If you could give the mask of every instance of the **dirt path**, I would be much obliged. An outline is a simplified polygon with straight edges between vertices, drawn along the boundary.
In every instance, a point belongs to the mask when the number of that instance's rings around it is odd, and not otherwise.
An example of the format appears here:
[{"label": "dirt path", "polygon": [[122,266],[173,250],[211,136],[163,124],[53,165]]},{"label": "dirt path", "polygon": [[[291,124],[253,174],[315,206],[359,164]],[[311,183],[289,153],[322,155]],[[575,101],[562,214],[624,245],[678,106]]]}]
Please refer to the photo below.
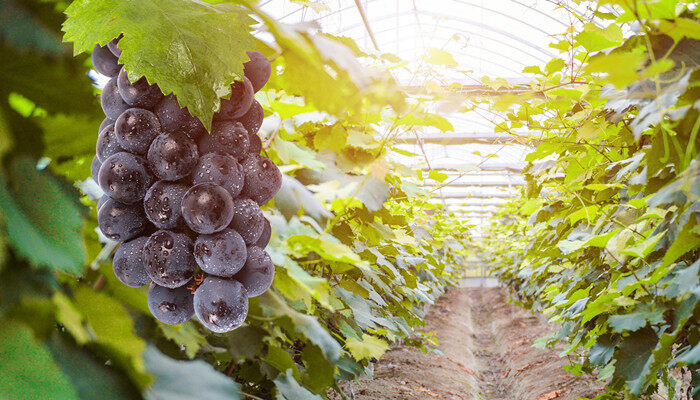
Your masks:
[{"label": "dirt path", "polygon": [[[595,396],[601,384],[588,377],[575,377],[562,370],[565,362],[556,355],[561,349],[536,349],[532,347],[533,341],[554,329],[541,318],[506,303],[499,288],[453,288],[429,309],[424,332],[435,332],[439,342],[438,351],[423,352],[408,346],[396,346],[389,351],[375,367],[374,377],[362,379],[351,385],[355,400],[449,399],[454,400],[571,400],[581,397]],[[348,384],[346,392],[351,391]]]}]

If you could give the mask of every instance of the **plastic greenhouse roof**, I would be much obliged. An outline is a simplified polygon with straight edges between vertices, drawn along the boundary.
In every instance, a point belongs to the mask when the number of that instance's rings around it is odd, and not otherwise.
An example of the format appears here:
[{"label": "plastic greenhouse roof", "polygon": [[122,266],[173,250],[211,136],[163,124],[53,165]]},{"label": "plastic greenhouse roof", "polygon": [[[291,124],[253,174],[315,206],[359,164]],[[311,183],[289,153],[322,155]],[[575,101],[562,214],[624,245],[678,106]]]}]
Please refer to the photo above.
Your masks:
[{"label": "plastic greenhouse roof", "polygon": [[[563,33],[569,26],[581,24],[555,0],[334,0],[294,2],[286,0],[262,0],[261,9],[285,23],[316,22],[324,32],[353,39],[361,49],[369,53],[394,53],[409,63],[408,71],[396,72],[395,77],[401,85],[423,85],[430,79],[442,84],[480,85],[482,76],[502,78],[515,83],[527,83],[531,76],[522,72],[524,67],[534,65],[543,66],[559,53],[549,46],[555,35]],[[529,148],[493,132],[494,122],[503,118],[482,108],[465,113],[440,113],[452,123],[456,131],[447,135],[427,128],[420,132],[422,147],[415,138],[407,138],[401,147],[421,157],[396,156],[396,160],[410,166],[437,169],[448,168],[450,187],[427,186],[441,195],[441,201],[479,226],[493,210],[495,205],[502,203],[523,180],[516,170],[522,167]],[[453,55],[458,64],[456,69],[429,67],[421,60],[429,48],[443,49]],[[467,140],[440,140],[440,136],[463,138]],[[368,24],[363,23],[360,8],[364,13]]]}]

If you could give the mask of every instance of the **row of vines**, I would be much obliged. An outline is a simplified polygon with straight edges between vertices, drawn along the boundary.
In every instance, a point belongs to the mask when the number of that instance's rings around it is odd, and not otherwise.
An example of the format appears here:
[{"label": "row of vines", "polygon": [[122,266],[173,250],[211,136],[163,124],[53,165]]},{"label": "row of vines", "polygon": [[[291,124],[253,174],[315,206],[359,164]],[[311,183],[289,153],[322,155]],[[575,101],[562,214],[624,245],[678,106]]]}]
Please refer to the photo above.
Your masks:
[{"label": "row of vines", "polygon": [[561,341],[566,345],[562,355],[570,358],[569,371],[575,374],[594,373],[607,384],[607,393],[600,398],[648,398],[656,392],[670,399],[700,399],[700,156],[700,41],[697,2],[673,0],[643,1],[628,0],[604,0],[580,3],[583,13],[571,9],[572,18],[581,20],[584,30],[566,32],[551,45],[562,54],[549,62],[544,70],[536,67],[525,69],[538,75],[529,94],[490,102],[491,106],[503,112],[507,120],[496,128],[517,135],[518,128],[527,127],[532,135],[524,138],[536,149],[527,157],[526,184],[519,198],[509,203],[495,216],[483,248],[496,276],[511,290],[520,305],[545,312],[561,329],[540,341],[542,346]]},{"label": "row of vines", "polygon": [[[428,124],[449,131],[448,121],[423,111],[422,101],[407,99],[385,70],[401,67],[402,61],[390,55],[369,57],[348,40],[319,33],[313,27],[282,25],[248,2],[212,4],[188,0],[84,0],[72,1],[9,0],[0,2],[3,25],[0,35],[0,282],[0,397],[21,399],[236,398],[320,399],[338,387],[337,383],[371,371],[370,361],[381,356],[392,342],[402,340],[422,348],[432,337],[414,335],[414,328],[421,325],[425,307],[457,280],[466,251],[467,228],[404,178],[419,176],[389,160],[394,136]],[[175,92],[182,103],[208,127],[227,86],[242,74],[245,51],[257,48],[273,61],[273,75],[265,89],[256,95],[267,116],[262,132],[264,151],[285,173],[282,191],[263,209],[274,230],[268,250],[277,268],[272,290],[251,301],[249,315],[243,327],[227,334],[213,334],[193,320],[176,327],[153,320],[146,303],[145,288],[128,288],[114,278],[110,257],[116,246],[99,235],[94,208],[99,190],[89,176],[101,114],[98,97],[101,79],[91,69],[88,53],[96,43],[104,44],[123,33],[121,62],[131,76],[145,76],[167,93]],[[265,43],[252,33],[265,30]]]}]

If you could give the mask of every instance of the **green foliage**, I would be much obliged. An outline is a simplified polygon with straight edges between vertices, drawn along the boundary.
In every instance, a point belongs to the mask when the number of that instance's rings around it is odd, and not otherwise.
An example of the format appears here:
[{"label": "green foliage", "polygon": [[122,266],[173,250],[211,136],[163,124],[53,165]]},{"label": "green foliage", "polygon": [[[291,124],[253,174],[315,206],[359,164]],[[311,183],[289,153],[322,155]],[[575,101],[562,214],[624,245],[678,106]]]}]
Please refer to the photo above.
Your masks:
[{"label": "green foliage", "polygon": [[0,174],[0,206],[3,210],[3,216],[7,238],[17,252],[31,261],[35,265],[47,266],[55,270],[68,272],[79,275],[83,269],[86,257],[81,235],[83,207],[77,202],[77,198],[63,182],[45,171],[38,171],[34,162],[27,158],[16,158],[11,166],[9,181]]},{"label": "green foliage", "polygon": [[[27,348],[34,361],[16,356],[0,375],[0,394],[14,389],[20,369],[38,383],[23,398],[245,398],[247,394],[267,399],[319,399],[338,387],[337,380],[356,378],[396,340],[412,338],[424,318],[424,308],[458,280],[466,253],[467,227],[405,179],[419,174],[391,163],[386,157],[398,132],[429,125],[445,131],[453,129],[445,119],[425,111],[420,103],[407,112],[406,96],[382,69],[362,66],[356,58],[360,52],[352,41],[277,23],[252,5],[210,4],[190,0],[148,1],[77,0],[70,4],[30,0],[17,14],[28,24],[10,24],[0,29],[3,59],[10,60],[0,77],[0,247],[0,325],[8,329],[4,337]],[[167,326],[153,320],[145,304],[146,289],[125,287],[114,277],[109,259],[115,246],[99,241],[89,169],[101,116],[84,57],[72,59],[58,39],[65,8],[68,18],[63,27],[77,54],[91,50],[96,42],[103,44],[124,32],[122,60],[131,79],[143,75],[167,92],[174,91],[184,105],[208,124],[229,84],[242,73],[243,51],[253,49],[249,12],[263,20],[273,39],[266,53],[276,52],[274,74],[265,90],[256,95],[268,115],[279,116],[280,128],[262,135],[265,151],[286,173],[283,190],[265,210],[274,231],[268,250],[277,268],[272,290],[250,301],[249,317],[241,328],[225,335],[212,333],[193,320],[181,326]],[[314,113],[313,122],[300,123],[296,115]],[[51,379],[52,395],[43,394],[45,379]],[[30,34],[25,26],[45,27]],[[423,347],[420,335],[409,342]]]},{"label": "green foliage", "polygon": [[67,19],[63,26],[64,40],[73,42],[75,54],[91,51],[96,43],[103,45],[123,34],[118,46],[123,50],[119,59],[133,82],[144,75],[151,83],[157,83],[164,94],[175,93],[181,106],[189,109],[192,114],[200,118],[209,130],[214,112],[218,111],[220,98],[230,97],[231,91],[230,84],[243,76],[243,63],[249,59],[245,52],[255,48],[250,26],[253,22],[244,8],[227,4],[211,5],[190,0],[129,0],[97,1],[81,0],[72,3],[66,10]]},{"label": "green foliage", "polygon": [[34,339],[31,332],[28,328],[18,324],[5,322],[0,330],[0,367],[3,372],[0,376],[0,395],[4,398],[20,398],[24,399],[41,398],[70,399],[76,398],[76,392],[67,378],[53,361],[49,350]]},{"label": "green foliage", "polygon": [[[581,356],[571,367],[571,371],[598,372],[600,380],[608,380],[609,394],[627,393],[627,398],[648,398],[662,386],[674,387],[670,372],[681,367],[697,372],[698,333],[698,267],[700,263],[700,232],[697,209],[700,200],[698,78],[700,71],[696,24],[687,23],[688,18],[696,19],[698,10],[687,6],[687,2],[664,0],[653,2],[588,1],[591,13],[606,3],[612,3],[611,13],[597,14],[607,22],[601,26],[586,24],[580,33],[568,32],[559,39],[572,45],[560,48],[562,54],[531,85],[539,93],[492,103],[506,113],[510,122],[501,127],[507,131],[523,125],[543,134],[527,159],[531,164],[525,171],[526,184],[520,196],[496,215],[483,248],[494,268],[493,272],[508,286],[521,304],[551,314],[551,321],[561,323],[561,328],[552,340],[567,339],[568,347],[564,354]],[[639,27],[635,34],[624,36],[632,22]],[[698,387],[698,376],[694,373],[691,386]]]}]

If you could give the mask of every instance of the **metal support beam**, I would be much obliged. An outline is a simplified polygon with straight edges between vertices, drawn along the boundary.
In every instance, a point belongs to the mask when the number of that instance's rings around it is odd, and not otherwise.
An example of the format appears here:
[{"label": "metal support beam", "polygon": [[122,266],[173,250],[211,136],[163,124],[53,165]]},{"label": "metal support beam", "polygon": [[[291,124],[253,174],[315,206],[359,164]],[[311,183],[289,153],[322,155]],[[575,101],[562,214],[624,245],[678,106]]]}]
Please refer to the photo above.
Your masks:
[{"label": "metal support beam", "polygon": [[476,172],[480,171],[506,171],[516,173],[522,172],[524,168],[524,164],[485,164],[483,165],[467,164],[449,163],[451,164],[431,164],[431,167],[425,166],[420,166],[419,168],[425,171],[429,170],[450,171],[455,171],[460,172],[461,170],[472,169]]},{"label": "metal support beam", "polygon": [[453,145],[476,144],[501,144],[526,145],[518,140],[516,136],[500,133],[478,132],[480,133],[461,133],[429,134],[419,134],[418,137],[414,136],[403,136],[397,137],[397,144],[418,144],[419,142],[432,144]]},{"label": "metal support beam", "polygon": [[453,182],[448,184],[440,183],[429,184],[421,185],[420,186],[428,188],[429,187],[491,187],[504,188],[517,187],[521,186],[525,184],[524,182],[473,182],[475,183],[467,182]]},{"label": "metal support beam", "polygon": [[359,12],[366,30],[376,50],[380,51],[379,47],[366,15],[364,8],[359,0],[354,0],[355,4]]}]

